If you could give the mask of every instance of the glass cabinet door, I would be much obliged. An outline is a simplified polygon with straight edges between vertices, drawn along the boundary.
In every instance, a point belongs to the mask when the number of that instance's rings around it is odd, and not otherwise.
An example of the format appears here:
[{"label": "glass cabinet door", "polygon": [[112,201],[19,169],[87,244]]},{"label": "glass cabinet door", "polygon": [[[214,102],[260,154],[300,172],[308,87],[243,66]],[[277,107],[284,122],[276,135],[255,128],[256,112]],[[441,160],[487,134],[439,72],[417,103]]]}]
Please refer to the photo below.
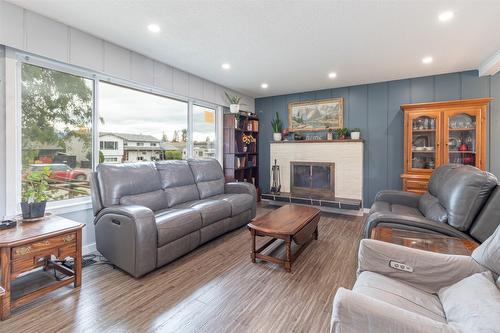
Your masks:
[{"label": "glass cabinet door", "polygon": [[445,163],[451,163],[467,165],[478,166],[479,161],[478,156],[478,143],[480,140],[480,134],[477,125],[480,120],[477,113],[473,111],[451,111],[445,112],[445,138],[446,148],[444,153],[445,159]]},{"label": "glass cabinet door", "polygon": [[440,112],[426,112],[424,113],[413,113],[409,114],[409,119],[408,126],[410,127],[408,130],[410,134],[408,137],[407,147],[411,152],[409,161],[407,161],[409,170],[411,170],[431,173],[434,169],[440,165],[439,145],[440,141]]}]

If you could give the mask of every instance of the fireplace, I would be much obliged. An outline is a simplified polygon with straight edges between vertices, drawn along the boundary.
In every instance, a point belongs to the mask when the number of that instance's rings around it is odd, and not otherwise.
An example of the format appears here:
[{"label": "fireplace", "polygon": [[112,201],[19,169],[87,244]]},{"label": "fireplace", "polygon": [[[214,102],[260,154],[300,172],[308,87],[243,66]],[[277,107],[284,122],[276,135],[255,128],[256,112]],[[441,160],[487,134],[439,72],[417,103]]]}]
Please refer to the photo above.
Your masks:
[{"label": "fireplace", "polygon": [[299,195],[306,195],[311,197],[326,198],[335,198],[335,163],[315,162],[290,162],[290,189],[291,193]]}]

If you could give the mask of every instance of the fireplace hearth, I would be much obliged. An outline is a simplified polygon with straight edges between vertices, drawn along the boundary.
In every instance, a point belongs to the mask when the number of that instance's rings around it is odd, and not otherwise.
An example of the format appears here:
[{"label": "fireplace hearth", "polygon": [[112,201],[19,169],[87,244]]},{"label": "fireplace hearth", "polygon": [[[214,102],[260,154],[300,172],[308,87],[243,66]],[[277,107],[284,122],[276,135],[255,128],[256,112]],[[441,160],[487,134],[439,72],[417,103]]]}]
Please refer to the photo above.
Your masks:
[{"label": "fireplace hearth", "polygon": [[311,197],[312,198],[318,198],[333,199],[335,196],[335,163],[317,162],[298,162],[294,161],[290,163],[290,189],[292,194]]}]

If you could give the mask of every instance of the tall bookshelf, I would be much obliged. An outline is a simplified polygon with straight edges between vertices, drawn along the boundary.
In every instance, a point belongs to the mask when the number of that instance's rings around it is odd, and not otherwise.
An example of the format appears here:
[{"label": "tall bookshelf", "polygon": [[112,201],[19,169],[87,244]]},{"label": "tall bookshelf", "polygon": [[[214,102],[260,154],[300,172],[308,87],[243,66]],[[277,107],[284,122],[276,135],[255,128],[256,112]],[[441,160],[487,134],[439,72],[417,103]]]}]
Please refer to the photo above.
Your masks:
[{"label": "tall bookshelf", "polygon": [[[240,113],[238,114],[224,114],[223,142],[224,162],[224,172],[226,181],[250,182],[254,184],[259,192],[258,151],[259,129],[259,119],[255,116]],[[244,135],[250,135],[256,140],[248,145],[244,144],[242,139]]]}]

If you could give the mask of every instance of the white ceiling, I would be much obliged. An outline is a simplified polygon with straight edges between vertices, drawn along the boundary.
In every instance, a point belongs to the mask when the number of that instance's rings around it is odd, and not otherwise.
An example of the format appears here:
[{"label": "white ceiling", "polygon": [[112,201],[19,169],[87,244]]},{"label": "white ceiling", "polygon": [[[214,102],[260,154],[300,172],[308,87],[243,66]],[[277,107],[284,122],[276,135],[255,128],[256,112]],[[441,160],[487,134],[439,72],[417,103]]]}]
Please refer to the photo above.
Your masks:
[{"label": "white ceiling", "polygon": [[[391,80],[474,69],[500,49],[500,0],[463,0],[451,1],[429,0],[309,0],[162,0],[7,0],[13,3],[127,48],[252,96],[257,97]],[[454,10],[455,18],[447,23],[439,23],[438,16],[443,10]],[[147,31],[146,26],[153,22],[160,25],[162,31],[156,35]],[[421,64],[422,57],[430,55],[435,59],[431,65]],[[221,69],[222,62],[229,62],[232,67],[228,72]],[[327,77],[334,70],[338,75],[334,81]],[[259,87],[263,81],[270,85],[265,91]]]}]

